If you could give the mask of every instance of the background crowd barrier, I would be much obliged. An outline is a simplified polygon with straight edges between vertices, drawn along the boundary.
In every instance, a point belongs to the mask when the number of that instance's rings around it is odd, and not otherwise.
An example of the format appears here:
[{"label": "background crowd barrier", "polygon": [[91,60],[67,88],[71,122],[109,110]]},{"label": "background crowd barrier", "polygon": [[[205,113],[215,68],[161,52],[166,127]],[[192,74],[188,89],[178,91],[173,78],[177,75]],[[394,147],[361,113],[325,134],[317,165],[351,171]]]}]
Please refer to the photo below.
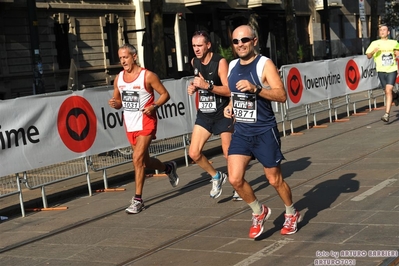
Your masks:
[{"label": "background crowd barrier", "polygon": [[0,177],[0,198],[18,194],[19,198],[20,205],[21,211],[22,216],[25,216],[25,211],[23,202],[23,198],[20,179],[18,174],[14,174],[16,175],[9,175]]},{"label": "background crowd barrier", "polygon": [[23,178],[21,181],[25,184],[27,188],[31,189],[35,189],[40,188],[42,197],[43,207],[37,209],[49,209],[46,196],[45,187],[52,184],[66,180],[80,176],[85,175],[87,181],[89,196],[92,196],[92,192],[89,171],[88,167],[87,158],[80,158],[65,162],[52,165],[23,172]]},{"label": "background crowd barrier", "polygon": [[335,120],[336,122],[339,118],[338,117],[338,109],[342,107],[346,107],[346,116],[349,117],[350,115],[350,110],[349,99],[348,95],[343,95],[345,96],[342,96],[331,99],[331,109],[332,109],[334,113]]},{"label": "background crowd barrier", "polygon": [[[93,171],[103,171],[104,188],[108,190],[107,175],[106,170],[120,165],[132,162],[132,148],[129,146],[124,148],[113,150],[96,155],[90,156],[89,161],[90,166]],[[179,150],[183,150],[186,164],[187,167],[189,163],[188,160],[187,148],[189,136],[187,134],[185,135],[179,136],[167,139],[155,141],[152,142],[149,148],[149,153],[151,157],[156,157],[160,155]]]},{"label": "background crowd barrier", "polygon": [[[72,92],[38,95],[2,101],[0,112],[4,116],[0,129],[0,160],[2,164],[0,171],[0,198],[19,194],[22,216],[25,215],[21,184],[25,185],[28,189],[41,189],[43,207],[48,208],[45,190],[46,185],[85,175],[90,196],[91,196],[90,171],[102,171],[104,185],[104,189],[108,189],[107,170],[132,161],[132,150],[125,136],[121,110],[111,109],[107,103],[113,92],[112,85]],[[288,123],[292,134],[294,130],[293,121],[303,117],[307,128],[318,125],[317,115],[322,112],[328,112],[329,122],[338,121],[338,108],[345,108],[347,118],[351,111],[356,115],[356,104],[367,100],[370,111],[377,107],[377,98],[383,97],[385,102],[385,95],[379,85],[377,75],[373,75],[375,68],[372,64],[372,60],[365,60],[364,56],[322,62],[325,69],[320,68],[320,62],[313,62],[283,66],[280,71],[288,96],[287,103],[273,103],[277,123],[281,125],[283,136],[286,136],[286,123]],[[187,95],[186,88],[192,77],[187,77],[177,80],[166,80],[162,81],[171,95],[171,100],[157,111],[158,121],[157,139],[150,146],[150,156],[154,157],[175,151],[182,151],[187,167],[189,163],[188,148],[197,110],[197,102],[195,97]],[[357,80],[356,87],[348,82],[345,77],[348,73],[340,71],[357,67],[360,76],[354,79],[352,75],[350,80]],[[30,106],[17,114],[13,111],[14,106]],[[218,140],[220,136],[212,136],[209,141]],[[21,172],[24,178],[19,178]],[[345,66],[350,63],[351,68]],[[338,69],[339,73],[333,73]]]}]

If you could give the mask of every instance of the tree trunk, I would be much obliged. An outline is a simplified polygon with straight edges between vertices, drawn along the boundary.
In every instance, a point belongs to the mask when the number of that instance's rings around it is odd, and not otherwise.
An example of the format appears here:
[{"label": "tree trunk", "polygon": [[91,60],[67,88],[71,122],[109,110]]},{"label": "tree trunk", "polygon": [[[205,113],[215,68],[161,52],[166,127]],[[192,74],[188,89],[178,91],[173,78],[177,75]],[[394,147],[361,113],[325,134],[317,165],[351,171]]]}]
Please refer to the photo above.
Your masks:
[{"label": "tree trunk", "polygon": [[163,24],[163,0],[150,0],[151,12],[151,17],[152,21],[151,26],[151,36],[153,47],[153,54],[152,58],[154,70],[153,71],[162,79],[167,77],[165,51],[164,39]]},{"label": "tree trunk", "polygon": [[297,51],[296,29],[294,13],[292,2],[292,0],[286,0],[285,2],[284,0],[284,5],[286,16],[287,37],[288,55],[288,63],[296,63],[298,62]]},{"label": "tree trunk", "polygon": [[379,25],[378,16],[378,0],[371,0],[370,4],[371,12],[371,24],[370,39],[370,43],[378,38],[378,23]]}]

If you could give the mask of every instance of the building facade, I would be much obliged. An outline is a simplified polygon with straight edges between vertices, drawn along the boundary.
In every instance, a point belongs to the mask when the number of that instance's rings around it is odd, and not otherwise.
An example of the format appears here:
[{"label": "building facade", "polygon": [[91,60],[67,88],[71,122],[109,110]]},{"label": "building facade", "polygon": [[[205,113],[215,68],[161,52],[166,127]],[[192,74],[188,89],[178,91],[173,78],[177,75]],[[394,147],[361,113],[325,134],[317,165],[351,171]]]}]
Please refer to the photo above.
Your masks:
[{"label": "building facade", "polygon": [[[151,9],[150,0],[110,0],[106,1],[90,0],[0,0],[0,99],[7,99],[40,93],[84,88],[112,84],[116,74],[121,70],[117,53],[118,47],[124,43],[130,43],[138,48],[139,60],[142,66],[152,69],[154,65],[151,36]],[[259,52],[273,59],[277,66],[292,63],[288,61],[288,53],[297,53],[299,62],[322,59],[328,54],[326,49],[330,48],[332,58],[362,54],[363,45],[368,44],[370,29],[370,0],[364,0],[364,18],[359,12],[359,1],[345,0],[329,0],[329,19],[326,24],[326,13],[321,4],[322,0],[292,0],[294,14],[297,51],[289,51],[284,0],[165,0],[163,4],[163,22],[167,77],[176,78],[192,74],[190,60],[194,56],[191,46],[191,36],[195,30],[207,30],[211,35],[214,49],[217,53],[220,48],[229,50],[231,32],[239,25],[251,23],[256,30],[259,37]],[[378,13],[382,14],[384,10],[383,1],[379,1]],[[325,26],[329,23],[328,32]]]}]

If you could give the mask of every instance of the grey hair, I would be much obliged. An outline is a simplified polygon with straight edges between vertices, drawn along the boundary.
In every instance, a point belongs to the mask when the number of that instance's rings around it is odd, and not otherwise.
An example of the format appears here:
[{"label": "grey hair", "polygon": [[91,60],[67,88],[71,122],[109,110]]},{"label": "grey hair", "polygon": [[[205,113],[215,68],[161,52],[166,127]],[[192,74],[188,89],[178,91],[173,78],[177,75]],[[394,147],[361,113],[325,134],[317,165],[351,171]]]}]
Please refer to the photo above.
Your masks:
[{"label": "grey hair", "polygon": [[130,54],[135,55],[133,54],[137,54],[137,50],[133,45],[126,43],[124,44],[118,48],[121,49],[128,49]]},{"label": "grey hair", "polygon": [[[136,47],[130,44],[126,43],[119,47],[119,50],[122,49],[127,49],[132,56],[136,54],[137,54],[137,49],[135,48]],[[134,60],[135,64],[139,66],[140,66],[140,63],[136,60]]]}]

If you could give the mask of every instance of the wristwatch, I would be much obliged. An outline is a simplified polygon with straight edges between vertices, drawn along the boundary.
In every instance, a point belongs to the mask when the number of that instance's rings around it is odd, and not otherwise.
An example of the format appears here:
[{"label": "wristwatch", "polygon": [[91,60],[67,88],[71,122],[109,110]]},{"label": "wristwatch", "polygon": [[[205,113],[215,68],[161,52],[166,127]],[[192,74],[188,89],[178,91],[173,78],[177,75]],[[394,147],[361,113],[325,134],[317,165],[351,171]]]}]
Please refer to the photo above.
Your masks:
[{"label": "wristwatch", "polygon": [[160,107],[158,105],[154,103],[153,105],[152,103],[152,105],[154,109],[155,110],[156,110]]},{"label": "wristwatch", "polygon": [[208,81],[209,85],[207,89],[208,91],[212,91],[214,88],[214,83],[211,79],[211,81]]},{"label": "wristwatch", "polygon": [[261,85],[256,85],[256,88],[255,95],[259,95],[259,94],[263,88]]}]

